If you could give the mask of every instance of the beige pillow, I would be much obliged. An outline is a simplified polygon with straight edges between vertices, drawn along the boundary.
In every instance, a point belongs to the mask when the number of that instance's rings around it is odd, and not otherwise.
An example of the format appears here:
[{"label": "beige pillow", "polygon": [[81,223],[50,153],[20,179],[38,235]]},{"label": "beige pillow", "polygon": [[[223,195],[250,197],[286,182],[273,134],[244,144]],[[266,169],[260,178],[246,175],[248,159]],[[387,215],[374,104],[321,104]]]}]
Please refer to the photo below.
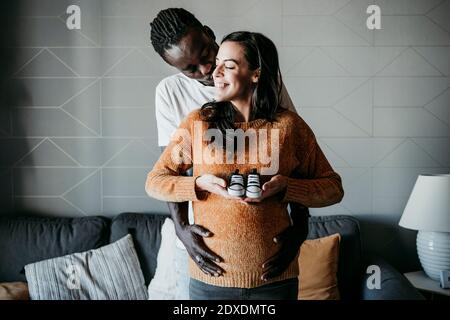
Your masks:
[{"label": "beige pillow", "polygon": [[6,283],[0,283],[0,300],[29,300],[29,294],[28,287],[27,283],[23,282],[10,282]]},{"label": "beige pillow", "polygon": [[336,300],[340,299],[337,283],[337,277],[339,250],[340,235],[337,233],[329,236],[312,240],[305,240],[301,247],[299,258],[299,283],[298,300]]}]

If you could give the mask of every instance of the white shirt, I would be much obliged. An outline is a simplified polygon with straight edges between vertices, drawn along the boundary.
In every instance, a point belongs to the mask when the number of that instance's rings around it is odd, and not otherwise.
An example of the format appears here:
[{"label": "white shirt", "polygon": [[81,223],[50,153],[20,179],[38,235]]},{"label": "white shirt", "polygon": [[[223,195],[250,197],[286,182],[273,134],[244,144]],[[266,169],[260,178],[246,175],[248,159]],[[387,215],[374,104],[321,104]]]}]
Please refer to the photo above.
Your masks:
[{"label": "white shirt", "polygon": [[158,133],[158,142],[159,146],[164,147],[169,144],[171,136],[176,130],[184,118],[192,111],[198,109],[207,102],[213,100],[215,92],[215,87],[211,86],[205,86],[198,81],[189,78],[181,73],[167,77],[160,82],[156,88],[155,101],[155,108]]},{"label": "white shirt", "polygon": [[[184,118],[192,111],[198,109],[204,104],[214,99],[216,87],[210,86],[205,86],[198,81],[189,78],[181,73],[166,77],[157,85],[155,96],[155,108],[158,137],[158,145],[165,148],[169,143],[172,135],[176,130]],[[281,95],[281,106],[286,107],[292,111],[296,112],[295,108],[290,98],[286,89],[283,84]],[[189,224],[194,222],[193,216],[192,203],[189,201]],[[185,247],[177,237],[177,246],[183,248]]]}]

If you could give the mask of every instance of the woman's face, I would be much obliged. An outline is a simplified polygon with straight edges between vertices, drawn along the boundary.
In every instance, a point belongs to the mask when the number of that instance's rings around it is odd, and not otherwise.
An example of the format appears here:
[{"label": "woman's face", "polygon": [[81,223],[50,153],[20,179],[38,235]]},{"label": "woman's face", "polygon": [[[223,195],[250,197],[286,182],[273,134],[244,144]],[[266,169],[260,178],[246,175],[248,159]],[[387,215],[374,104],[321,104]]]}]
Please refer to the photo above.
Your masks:
[{"label": "woman's face", "polygon": [[252,87],[257,81],[257,72],[249,69],[248,63],[244,55],[244,48],[238,42],[226,41],[221,44],[216,59],[216,67],[213,73],[213,77],[216,90],[215,101],[226,101],[249,100],[252,93]]}]

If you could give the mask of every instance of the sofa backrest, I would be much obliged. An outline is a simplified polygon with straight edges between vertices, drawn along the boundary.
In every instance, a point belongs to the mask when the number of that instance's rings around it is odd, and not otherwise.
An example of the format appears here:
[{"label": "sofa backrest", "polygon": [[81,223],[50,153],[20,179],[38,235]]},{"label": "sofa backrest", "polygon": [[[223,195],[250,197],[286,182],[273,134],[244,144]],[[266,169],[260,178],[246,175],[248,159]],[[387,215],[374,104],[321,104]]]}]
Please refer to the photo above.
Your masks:
[{"label": "sofa backrest", "polygon": [[360,288],[363,274],[362,259],[362,248],[360,236],[360,227],[357,219],[353,217],[344,215],[338,215],[334,216],[312,216],[309,221],[309,228],[308,239],[314,239],[327,236],[338,232],[341,236],[339,255],[338,274],[338,285],[341,297],[343,300],[360,298]]},{"label": "sofa backrest", "polygon": [[109,240],[109,219],[101,217],[64,218],[48,217],[25,216],[5,216],[0,218],[0,282],[27,281],[23,270],[24,266],[30,263],[77,252],[81,252],[100,247],[106,245]]}]

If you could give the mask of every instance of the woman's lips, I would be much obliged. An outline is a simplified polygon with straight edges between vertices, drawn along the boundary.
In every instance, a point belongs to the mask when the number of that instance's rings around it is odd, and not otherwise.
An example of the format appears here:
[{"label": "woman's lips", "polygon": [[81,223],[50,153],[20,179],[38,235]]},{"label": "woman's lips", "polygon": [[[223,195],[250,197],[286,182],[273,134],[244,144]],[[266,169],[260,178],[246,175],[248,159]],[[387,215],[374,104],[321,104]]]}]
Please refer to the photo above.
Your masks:
[{"label": "woman's lips", "polygon": [[218,88],[222,89],[226,87],[228,84],[226,83],[215,83],[215,87]]}]

